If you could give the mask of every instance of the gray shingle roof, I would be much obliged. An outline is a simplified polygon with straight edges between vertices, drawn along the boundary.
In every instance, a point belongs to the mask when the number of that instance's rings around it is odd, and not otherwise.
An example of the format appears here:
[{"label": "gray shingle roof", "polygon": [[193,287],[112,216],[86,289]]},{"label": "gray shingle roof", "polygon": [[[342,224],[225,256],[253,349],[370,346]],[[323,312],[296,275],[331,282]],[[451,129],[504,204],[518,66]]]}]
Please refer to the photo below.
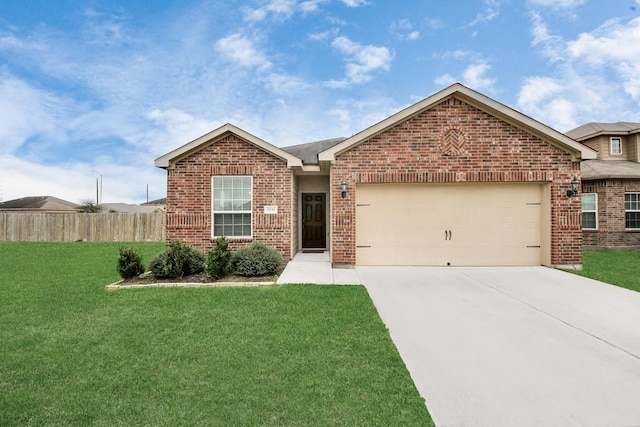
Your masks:
[{"label": "gray shingle roof", "polygon": [[282,147],[281,149],[297,157],[302,159],[305,165],[319,165],[318,157],[318,153],[327,149],[347,139],[343,137],[338,138],[336,138],[318,141],[286,147]]},{"label": "gray shingle roof", "polygon": [[15,199],[0,203],[0,210],[63,210],[61,211],[69,210],[73,210],[79,206],[75,203],[69,202],[65,200],[50,196],[33,196],[29,197],[26,197]]},{"label": "gray shingle roof", "polygon": [[591,122],[574,129],[567,132],[566,135],[575,140],[580,141],[604,134],[619,135],[625,135],[640,132],[640,123],[634,122],[601,123],[600,123]]},{"label": "gray shingle roof", "polygon": [[581,174],[583,180],[611,179],[640,179],[640,163],[631,161],[614,161],[592,160],[588,160],[581,162]]}]

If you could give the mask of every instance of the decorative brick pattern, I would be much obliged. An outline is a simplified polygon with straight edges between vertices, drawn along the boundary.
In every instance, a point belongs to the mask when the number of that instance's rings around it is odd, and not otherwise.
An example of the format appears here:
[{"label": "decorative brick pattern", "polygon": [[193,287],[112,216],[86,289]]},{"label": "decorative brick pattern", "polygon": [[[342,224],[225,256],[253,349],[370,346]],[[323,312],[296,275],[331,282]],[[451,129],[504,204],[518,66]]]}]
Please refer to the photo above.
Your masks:
[{"label": "decorative brick pattern", "polygon": [[[573,177],[580,177],[579,163],[572,162],[569,154],[538,138],[455,98],[450,98],[431,108],[339,155],[331,169],[332,203],[332,262],[336,264],[355,264],[355,213],[356,183],[405,183],[514,182],[551,182],[551,261],[553,265],[580,264],[582,260],[581,198],[567,198],[566,192]],[[457,155],[446,155],[442,149],[442,138],[452,129],[457,129],[464,138],[464,144],[458,144]],[[341,198],[339,189],[341,180],[346,180],[350,188],[346,199]]]},{"label": "decorative brick pattern", "polygon": [[[212,247],[211,228],[212,205],[211,182],[213,175],[249,175],[253,177],[253,207],[252,211],[253,239],[230,239],[232,249],[236,249],[253,241],[260,241],[278,250],[286,260],[291,258],[291,228],[293,181],[292,171],[288,169],[285,161],[275,157],[234,135],[229,135],[177,162],[173,168],[168,169],[167,188],[167,240],[182,239],[205,251]],[[273,215],[264,214],[264,206],[278,206],[278,213]]]}]

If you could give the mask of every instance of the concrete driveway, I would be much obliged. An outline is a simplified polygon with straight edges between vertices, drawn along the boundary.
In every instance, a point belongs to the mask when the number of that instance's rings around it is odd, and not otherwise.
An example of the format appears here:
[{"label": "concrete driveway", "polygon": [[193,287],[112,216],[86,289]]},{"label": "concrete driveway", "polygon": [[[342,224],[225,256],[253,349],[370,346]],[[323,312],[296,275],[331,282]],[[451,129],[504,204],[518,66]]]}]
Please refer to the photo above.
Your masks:
[{"label": "concrete driveway", "polygon": [[372,298],[437,426],[640,426],[640,294],[564,272],[543,267],[498,268],[357,267],[357,271]]}]

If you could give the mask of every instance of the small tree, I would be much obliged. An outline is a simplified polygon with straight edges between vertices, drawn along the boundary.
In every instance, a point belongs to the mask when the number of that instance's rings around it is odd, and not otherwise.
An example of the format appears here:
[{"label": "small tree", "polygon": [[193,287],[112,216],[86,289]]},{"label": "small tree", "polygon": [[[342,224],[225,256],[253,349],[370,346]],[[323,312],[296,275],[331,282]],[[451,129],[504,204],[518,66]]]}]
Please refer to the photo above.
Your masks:
[{"label": "small tree", "polygon": [[143,273],[144,269],[141,256],[135,249],[122,247],[119,251],[118,268],[119,275],[124,279],[132,278]]},{"label": "small tree", "polygon": [[220,237],[216,239],[215,245],[207,254],[206,271],[209,278],[216,280],[232,272],[233,268],[232,261],[232,253],[230,249],[228,240],[224,237]]},{"label": "small tree", "polygon": [[81,213],[98,213],[102,210],[102,206],[98,204],[91,200],[87,199],[87,200],[82,200],[80,206],[76,208],[77,211]]}]

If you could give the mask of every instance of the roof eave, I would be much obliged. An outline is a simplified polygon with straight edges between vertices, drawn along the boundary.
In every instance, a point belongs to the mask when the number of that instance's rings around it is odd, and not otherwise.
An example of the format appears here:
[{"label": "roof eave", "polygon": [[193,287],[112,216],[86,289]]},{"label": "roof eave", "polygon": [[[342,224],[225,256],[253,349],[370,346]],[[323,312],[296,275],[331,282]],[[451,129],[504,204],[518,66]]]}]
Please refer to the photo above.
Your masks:
[{"label": "roof eave", "polygon": [[167,169],[180,160],[223,138],[229,134],[234,134],[251,144],[287,162],[287,167],[302,167],[303,163],[301,159],[229,123],[220,127],[168,153],[156,159],[154,163],[156,167]]},{"label": "roof eave", "polygon": [[319,161],[325,161],[334,162],[336,156],[346,151],[370,138],[383,132],[394,126],[398,123],[407,120],[423,111],[428,109],[450,97],[454,97],[491,114],[517,127],[521,128],[558,147],[571,153],[573,162],[585,159],[595,159],[597,155],[596,151],[541,123],[517,111],[460,84],[456,83],[423,100],[404,109],[388,118],[370,127],[335,146],[319,154]]}]

